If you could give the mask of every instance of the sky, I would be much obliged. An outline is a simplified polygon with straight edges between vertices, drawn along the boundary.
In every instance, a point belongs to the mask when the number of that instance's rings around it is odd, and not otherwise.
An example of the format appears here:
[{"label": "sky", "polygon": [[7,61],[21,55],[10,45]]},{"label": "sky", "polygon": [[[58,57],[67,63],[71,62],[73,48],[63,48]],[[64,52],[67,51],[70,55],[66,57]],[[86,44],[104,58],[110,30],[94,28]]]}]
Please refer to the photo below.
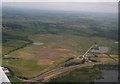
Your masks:
[{"label": "sky", "polygon": [[118,3],[116,2],[3,2],[3,6],[8,7],[21,8],[28,9],[26,8],[31,9],[35,9],[50,10],[58,10],[62,11],[60,10],[67,11],[80,11],[89,12],[93,12],[108,13],[117,13],[118,11]]},{"label": "sky", "polygon": [[120,0],[1,0],[4,2],[118,2]]}]

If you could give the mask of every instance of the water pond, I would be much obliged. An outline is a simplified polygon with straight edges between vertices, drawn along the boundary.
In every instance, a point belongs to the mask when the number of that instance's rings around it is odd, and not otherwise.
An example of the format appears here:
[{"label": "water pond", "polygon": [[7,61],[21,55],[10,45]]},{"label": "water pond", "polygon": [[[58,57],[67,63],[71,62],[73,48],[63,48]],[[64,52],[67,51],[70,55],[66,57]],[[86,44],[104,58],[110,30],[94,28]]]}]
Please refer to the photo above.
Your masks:
[{"label": "water pond", "polygon": [[102,79],[95,80],[95,82],[118,82],[118,70],[101,70],[104,75]]},{"label": "water pond", "polygon": [[32,44],[37,45],[43,45],[45,43],[35,42]]}]

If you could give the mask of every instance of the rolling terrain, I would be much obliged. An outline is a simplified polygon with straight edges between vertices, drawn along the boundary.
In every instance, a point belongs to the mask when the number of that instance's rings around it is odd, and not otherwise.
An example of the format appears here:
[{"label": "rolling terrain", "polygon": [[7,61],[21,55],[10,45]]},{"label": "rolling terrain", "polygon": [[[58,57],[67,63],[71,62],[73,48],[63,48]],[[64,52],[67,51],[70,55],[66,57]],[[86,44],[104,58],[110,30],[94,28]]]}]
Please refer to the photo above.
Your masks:
[{"label": "rolling terrain", "polygon": [[[69,60],[69,59],[78,57],[79,56],[84,54],[90,46],[96,43],[100,46],[106,46],[109,48],[109,52],[104,54],[102,56],[103,58],[97,58],[92,57],[88,59],[96,60],[100,62],[109,61],[115,61],[110,57],[118,57],[118,44],[114,42],[118,41],[117,35],[118,37],[118,31],[116,18],[118,18],[113,14],[110,18],[111,14],[105,17],[105,14],[89,14],[83,15],[86,13],[71,13],[67,12],[49,11],[45,11],[41,10],[41,11],[34,10],[35,13],[31,12],[31,10],[13,9],[7,8],[3,8],[3,25],[2,29],[3,39],[2,43],[3,43],[2,47],[3,47],[2,53],[3,59],[3,66],[9,67],[15,74],[16,75],[21,77],[25,77],[28,79],[30,79],[40,75],[54,69],[75,63],[81,62],[81,58],[77,60]],[[33,43],[44,43],[41,45],[36,45]],[[102,54],[98,53],[97,53],[98,57]],[[104,58],[105,57],[107,53],[108,58]],[[118,58],[114,58],[117,59],[118,61]],[[33,73],[35,74],[30,74]]]}]

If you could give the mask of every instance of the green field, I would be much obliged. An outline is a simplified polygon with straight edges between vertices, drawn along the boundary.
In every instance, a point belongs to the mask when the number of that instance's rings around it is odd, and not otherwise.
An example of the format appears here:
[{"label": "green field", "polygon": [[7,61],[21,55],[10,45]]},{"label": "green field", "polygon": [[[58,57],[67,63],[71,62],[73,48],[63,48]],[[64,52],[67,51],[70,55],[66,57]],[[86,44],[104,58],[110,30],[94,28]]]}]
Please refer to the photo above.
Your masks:
[{"label": "green field", "polygon": [[99,79],[103,77],[103,74],[99,69],[91,67],[87,67],[85,68],[78,69],[68,72],[64,73],[50,80],[50,82],[92,82],[96,79]]},{"label": "green field", "polygon": [[9,77],[9,80],[12,82],[22,82],[16,78]]},{"label": "green field", "polygon": [[78,69],[73,70],[68,72],[63,73],[55,77],[48,81],[51,82],[78,82],[82,84],[83,82],[87,82],[90,83],[95,81],[96,80],[103,79],[105,74],[101,71],[101,69],[112,70],[118,70],[118,64],[102,64],[98,65],[95,65],[90,67],[86,67]]},{"label": "green field", "polygon": [[110,54],[112,55],[101,54],[97,54],[97,57],[89,57],[90,60],[93,60],[97,62],[117,62],[117,64],[119,60],[118,56],[120,55],[114,55]]},{"label": "green field", "polygon": [[[3,65],[10,68],[12,70],[14,70],[12,71],[16,74],[14,75],[25,77],[29,77],[27,78],[33,77],[41,73],[40,71],[45,69],[47,67],[45,66],[38,66],[35,61],[22,59],[4,59],[3,61]],[[33,73],[35,74],[30,74]]]},{"label": "green field", "polygon": [[[3,66],[6,66],[10,68],[15,74],[15,75],[24,77],[31,78],[35,77],[41,74],[53,69],[58,68],[65,65],[70,66],[77,63],[81,62],[81,60],[70,60],[66,62],[65,61],[71,57],[75,58],[79,56],[79,55],[83,55],[88,49],[90,46],[96,43],[100,46],[105,46],[109,48],[109,50],[108,54],[111,56],[115,55],[115,57],[118,53],[118,44],[114,42],[118,41],[117,40],[117,34],[118,28],[117,30],[116,16],[113,16],[113,18],[109,17],[105,18],[104,14],[99,16],[99,15],[94,16],[90,15],[84,16],[78,13],[72,14],[65,13],[63,12],[59,14],[55,12],[46,14],[44,11],[36,13],[33,14],[32,12],[28,10],[23,12],[22,10],[18,15],[18,10],[13,10],[15,12],[11,12],[9,11],[13,9],[6,9],[4,10],[3,11],[3,32],[2,30],[3,35],[2,50],[3,62]],[[92,57],[94,58],[89,58],[98,61],[114,61],[113,59],[109,58],[98,58]],[[45,43],[42,45],[34,45],[35,42],[41,43]],[[90,72],[87,73],[85,77],[86,79],[87,74],[91,73],[93,70],[90,69]],[[8,58],[18,58],[16,59],[6,59]],[[81,72],[80,75],[84,75]],[[93,75],[89,75],[90,77]],[[84,81],[84,76],[83,79]],[[92,80],[91,78],[90,81]]]}]

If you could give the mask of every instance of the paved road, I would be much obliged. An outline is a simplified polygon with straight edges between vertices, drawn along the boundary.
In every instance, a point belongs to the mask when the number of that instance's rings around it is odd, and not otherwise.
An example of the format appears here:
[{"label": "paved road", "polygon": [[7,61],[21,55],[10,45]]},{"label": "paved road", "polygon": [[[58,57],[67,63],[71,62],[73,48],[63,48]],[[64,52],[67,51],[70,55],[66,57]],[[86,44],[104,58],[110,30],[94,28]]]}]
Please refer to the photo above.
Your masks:
[{"label": "paved road", "polygon": [[85,57],[88,52],[95,46],[93,45],[85,52],[86,53],[82,56]]},{"label": "paved road", "polygon": [[[90,63],[91,62],[83,64],[82,64],[70,66],[68,67],[62,67],[51,71],[37,77],[30,80],[28,81],[32,82],[36,82],[38,80],[44,80],[41,82],[44,82],[52,78],[57,75],[65,72],[68,71],[82,67],[91,66],[97,64],[103,64],[103,62],[97,62],[99,63],[94,62]],[[84,58],[82,59],[84,59],[88,58],[86,54],[92,49],[94,45],[92,45],[85,53],[82,57]],[[105,61],[104,63],[106,63]]]},{"label": "paved road", "polygon": [[[53,76],[67,71],[70,70],[71,70],[78,67],[87,66],[92,64],[82,64],[80,65],[76,65],[67,67],[63,67],[53,70],[50,72],[44,74],[35,78],[30,80],[30,81],[34,82],[38,80],[43,79],[46,77],[53,75]],[[94,45],[92,45],[85,53],[82,57],[84,58],[82,59],[86,59],[87,58],[86,54],[92,49]]]},{"label": "paved road", "polygon": [[91,62],[93,63],[88,63],[77,65],[67,67],[63,67],[53,70],[52,71],[39,76],[28,81],[33,82],[37,82],[35,81],[44,79],[43,82],[46,80],[50,80],[48,79],[52,78],[57,75],[65,72],[68,71],[72,70],[83,67],[90,66],[98,64],[103,64],[110,63],[112,62],[99,62],[95,63],[97,62]]},{"label": "paved road", "polygon": [[[98,64],[102,64],[111,63],[109,62],[88,62],[84,64],[75,65],[67,67],[62,67],[48,72],[35,78],[29,80],[27,81],[34,82],[35,82],[39,80],[44,80],[41,82],[44,82],[54,77],[59,74],[64,73],[64,72],[72,70],[83,67],[90,66]],[[84,58],[82,59],[84,59],[88,58],[86,54],[92,49],[94,45],[92,45],[85,53],[82,57]]]}]

